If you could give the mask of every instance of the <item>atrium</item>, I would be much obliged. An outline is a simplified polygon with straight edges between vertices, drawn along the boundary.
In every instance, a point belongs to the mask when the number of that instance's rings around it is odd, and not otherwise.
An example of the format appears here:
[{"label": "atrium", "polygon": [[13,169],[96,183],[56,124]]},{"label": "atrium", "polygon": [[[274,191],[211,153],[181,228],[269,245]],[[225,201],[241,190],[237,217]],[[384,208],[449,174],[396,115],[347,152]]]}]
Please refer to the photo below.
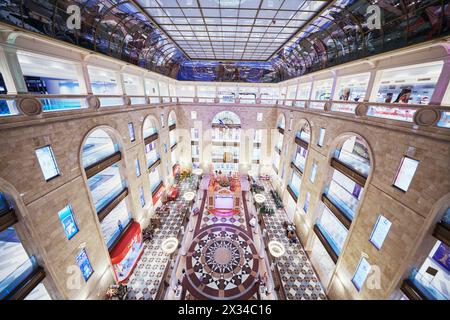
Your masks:
[{"label": "atrium", "polygon": [[449,300],[450,291],[450,5],[444,0],[10,0],[0,1],[0,300],[271,300]]}]

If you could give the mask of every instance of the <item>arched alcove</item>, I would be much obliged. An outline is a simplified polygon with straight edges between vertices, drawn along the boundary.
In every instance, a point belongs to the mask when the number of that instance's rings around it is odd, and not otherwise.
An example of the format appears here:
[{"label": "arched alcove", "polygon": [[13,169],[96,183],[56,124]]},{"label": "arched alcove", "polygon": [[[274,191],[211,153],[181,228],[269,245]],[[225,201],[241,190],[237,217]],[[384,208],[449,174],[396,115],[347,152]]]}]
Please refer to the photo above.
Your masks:
[{"label": "arched alcove", "polygon": [[323,247],[318,248],[315,243],[316,252],[314,255],[322,254],[321,265],[317,267],[319,274],[321,274],[322,280],[325,284],[329,282],[336,264],[340,256],[346,245],[346,241],[348,237],[352,222],[357,216],[363,197],[364,189],[367,183],[368,177],[373,169],[372,160],[372,153],[366,140],[362,137],[355,134],[350,133],[338,136],[332,145],[329,165],[319,208],[318,217],[314,226],[314,231],[317,238]]},{"label": "arched alcove", "polygon": [[291,197],[288,200],[286,210],[291,220],[293,220],[296,209],[296,205],[300,196],[302,179],[305,171],[309,148],[311,129],[310,124],[306,120],[302,119],[294,139],[293,148],[290,165],[291,169],[290,175],[288,181],[287,189]]},{"label": "arched alcove", "polygon": [[163,178],[161,164],[161,148],[157,122],[156,118],[150,115],[146,117],[143,124],[144,150],[146,158],[146,172],[148,176],[149,186],[152,197],[153,205],[157,205],[162,193],[164,189]]},{"label": "arched alcove", "polygon": [[212,155],[213,171],[232,172],[239,172],[240,151],[241,137],[241,119],[237,114],[231,111],[222,111],[214,116],[212,122]]},{"label": "arched alcove", "polygon": [[82,163],[87,179],[87,185],[91,195],[92,203],[100,223],[101,228],[106,245],[109,249],[111,249],[123,230],[132,220],[131,212],[128,208],[126,198],[128,194],[127,182],[124,177],[122,166],[122,154],[120,150],[120,145],[114,135],[109,128],[104,127],[100,127],[92,130],[86,137],[82,145],[81,156]]}]

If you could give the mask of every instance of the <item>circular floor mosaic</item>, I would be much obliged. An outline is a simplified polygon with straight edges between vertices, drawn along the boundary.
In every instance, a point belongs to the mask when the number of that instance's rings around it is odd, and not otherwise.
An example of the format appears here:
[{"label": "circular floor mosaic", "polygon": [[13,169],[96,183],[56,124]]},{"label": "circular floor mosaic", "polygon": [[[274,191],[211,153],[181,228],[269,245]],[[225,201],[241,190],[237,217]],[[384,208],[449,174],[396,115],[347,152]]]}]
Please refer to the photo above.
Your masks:
[{"label": "circular floor mosaic", "polygon": [[258,273],[259,262],[257,252],[252,240],[249,237],[242,229],[228,225],[215,225],[201,230],[199,234],[193,241],[187,254],[186,267],[187,282],[185,283],[190,293],[195,297],[199,299],[246,299],[251,297],[255,293],[257,289],[255,285]]}]

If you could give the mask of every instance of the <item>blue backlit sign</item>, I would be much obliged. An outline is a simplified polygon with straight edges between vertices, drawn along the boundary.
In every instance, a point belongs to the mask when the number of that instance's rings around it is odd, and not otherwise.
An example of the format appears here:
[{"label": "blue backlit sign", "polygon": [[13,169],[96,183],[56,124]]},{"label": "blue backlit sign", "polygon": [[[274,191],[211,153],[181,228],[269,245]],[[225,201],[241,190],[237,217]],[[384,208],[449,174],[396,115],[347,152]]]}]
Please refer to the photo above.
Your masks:
[{"label": "blue backlit sign", "polygon": [[58,215],[63,227],[65,233],[68,239],[70,240],[79,230],[75,222],[71,206],[69,205],[68,205],[58,212]]}]

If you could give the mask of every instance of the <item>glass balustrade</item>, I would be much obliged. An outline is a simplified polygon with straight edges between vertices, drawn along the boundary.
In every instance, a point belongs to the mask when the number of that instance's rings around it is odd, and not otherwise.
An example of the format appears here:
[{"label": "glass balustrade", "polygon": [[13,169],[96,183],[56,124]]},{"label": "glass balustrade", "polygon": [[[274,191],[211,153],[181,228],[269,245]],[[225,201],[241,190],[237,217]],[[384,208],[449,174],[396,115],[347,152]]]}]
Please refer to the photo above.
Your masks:
[{"label": "glass balustrade", "polygon": [[109,202],[120,194],[126,187],[125,182],[121,179],[120,172],[118,164],[114,164],[99,173],[88,179],[88,184],[91,191],[92,196],[95,208],[97,212],[101,211]]},{"label": "glass balustrade", "polygon": [[0,117],[5,116],[19,115],[19,112],[17,108],[16,100],[12,99],[0,99]]},{"label": "glass balustrade", "polygon": [[84,108],[87,106],[84,98],[41,98],[38,100],[42,103],[44,112],[52,111],[65,110],[77,109]]},{"label": "glass balustrade", "polygon": [[336,150],[334,154],[334,158],[338,159],[340,161],[345,164],[350,168],[357,172],[361,173],[363,176],[367,177],[368,174],[370,170],[370,163],[368,159],[360,156],[357,154],[342,149],[340,150]]},{"label": "glass balustrade", "polygon": [[124,199],[105,217],[101,223],[101,227],[104,238],[109,249],[115,241],[120,235],[131,219],[131,214],[127,211],[126,200]]}]

